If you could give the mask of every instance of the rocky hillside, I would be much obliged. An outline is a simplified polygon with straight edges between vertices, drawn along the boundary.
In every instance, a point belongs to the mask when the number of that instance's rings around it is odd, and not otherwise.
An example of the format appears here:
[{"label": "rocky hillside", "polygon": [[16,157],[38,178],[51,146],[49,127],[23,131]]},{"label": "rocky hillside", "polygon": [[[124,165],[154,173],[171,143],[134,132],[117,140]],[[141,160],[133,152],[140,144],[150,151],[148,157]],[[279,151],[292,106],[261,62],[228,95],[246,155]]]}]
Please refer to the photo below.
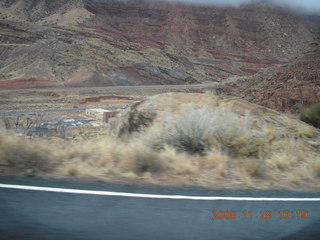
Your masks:
[{"label": "rocky hillside", "polygon": [[155,1],[131,1],[127,3],[117,1],[55,0],[2,0],[0,6],[0,88],[18,88],[52,86],[102,86],[125,85],[178,84],[208,82],[220,82],[231,76],[242,76],[252,74],[265,67],[284,64],[305,50],[319,35],[319,18],[297,15],[286,10],[263,4],[251,4],[239,8],[192,6]]},{"label": "rocky hillside", "polygon": [[0,4],[1,9],[1,13],[2,19],[6,19],[8,20],[22,22],[20,21],[36,22],[47,19],[50,17],[56,16],[58,18],[59,15],[64,15],[68,12],[75,9],[80,9],[84,7],[83,1],[79,0],[67,0],[69,1],[55,0],[53,1],[47,0],[2,0]]},{"label": "rocky hillside", "polygon": [[293,112],[297,111],[302,107],[308,106],[312,104],[320,102],[320,42],[311,45],[311,47],[304,53],[287,64],[279,68],[271,68],[265,69],[254,75],[249,77],[236,78],[236,80],[229,79],[230,81],[222,85],[221,90],[229,95],[239,96],[261,105],[282,111],[289,110]]}]

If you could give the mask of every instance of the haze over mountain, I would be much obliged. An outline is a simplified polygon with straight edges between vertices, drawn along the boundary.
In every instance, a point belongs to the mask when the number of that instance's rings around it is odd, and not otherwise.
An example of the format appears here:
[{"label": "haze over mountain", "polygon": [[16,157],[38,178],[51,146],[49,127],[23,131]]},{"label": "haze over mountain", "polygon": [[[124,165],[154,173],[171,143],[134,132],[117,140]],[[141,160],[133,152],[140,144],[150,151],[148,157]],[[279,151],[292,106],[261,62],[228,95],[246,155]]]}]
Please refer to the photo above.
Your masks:
[{"label": "haze over mountain", "polygon": [[[1,0],[0,5],[0,88],[18,88],[52,86],[102,86],[125,85],[178,84],[209,82],[222,82],[229,77],[253,74],[265,67],[284,64],[302,53],[314,42],[318,41],[320,25],[319,16],[297,13],[262,2],[255,2],[234,8],[230,6],[174,4],[166,1],[137,1],[57,0]],[[243,1],[229,1],[234,5]]]},{"label": "haze over mountain", "polygon": [[[307,0],[303,1],[299,0],[168,0],[169,2],[178,3],[187,3],[197,5],[204,5],[227,6],[232,6],[239,7],[240,5],[254,3],[265,3],[279,6],[297,11],[307,12],[312,13],[320,13],[320,5],[319,1],[315,0]],[[109,1],[107,0],[98,0],[101,1]],[[131,1],[129,0],[121,0],[124,1]],[[148,0],[151,1],[155,1],[153,0]],[[92,0],[95,1],[97,0]]]}]

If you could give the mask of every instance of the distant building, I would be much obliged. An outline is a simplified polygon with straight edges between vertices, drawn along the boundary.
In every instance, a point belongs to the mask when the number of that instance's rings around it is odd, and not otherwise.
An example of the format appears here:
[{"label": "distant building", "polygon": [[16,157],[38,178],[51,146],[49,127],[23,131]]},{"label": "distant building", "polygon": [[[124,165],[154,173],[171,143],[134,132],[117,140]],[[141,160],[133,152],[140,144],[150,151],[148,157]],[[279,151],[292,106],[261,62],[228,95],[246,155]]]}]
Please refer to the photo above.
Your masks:
[{"label": "distant building", "polygon": [[111,111],[103,109],[87,109],[86,111],[86,115],[91,117],[97,120],[104,122],[108,122],[109,119],[115,116],[119,112],[115,111]]}]

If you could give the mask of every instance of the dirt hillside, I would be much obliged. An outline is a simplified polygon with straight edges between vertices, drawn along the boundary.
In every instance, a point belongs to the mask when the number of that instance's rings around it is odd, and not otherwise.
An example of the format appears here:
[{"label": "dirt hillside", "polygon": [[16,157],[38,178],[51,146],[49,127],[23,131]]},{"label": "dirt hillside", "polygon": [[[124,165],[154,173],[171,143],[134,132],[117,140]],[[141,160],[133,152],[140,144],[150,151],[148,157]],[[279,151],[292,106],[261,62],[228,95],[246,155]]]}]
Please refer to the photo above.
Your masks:
[{"label": "dirt hillside", "polygon": [[169,3],[165,1],[132,1],[125,3],[120,1],[50,0],[5,0],[0,2],[0,79],[2,88],[54,87],[91,86],[185,84],[205,82],[218,83],[231,76],[242,76],[252,74],[265,67],[284,64],[304,51],[319,35],[319,17],[299,15],[284,9],[264,4],[256,4],[244,5],[239,8],[207,6],[194,6]]}]

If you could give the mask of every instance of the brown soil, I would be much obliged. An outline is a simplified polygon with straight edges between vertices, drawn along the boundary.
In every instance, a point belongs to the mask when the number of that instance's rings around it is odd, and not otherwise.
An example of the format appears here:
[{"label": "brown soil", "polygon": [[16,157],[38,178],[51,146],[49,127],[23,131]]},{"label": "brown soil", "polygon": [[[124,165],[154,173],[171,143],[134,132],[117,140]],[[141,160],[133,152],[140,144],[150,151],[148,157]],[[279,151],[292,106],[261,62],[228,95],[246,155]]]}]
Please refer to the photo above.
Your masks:
[{"label": "brown soil", "polygon": [[97,97],[94,97],[86,98],[84,102],[82,102],[83,104],[88,103],[100,102],[104,100],[110,100],[108,101],[117,100],[124,100],[131,101],[135,100],[135,99],[131,97],[117,96],[101,96]]},{"label": "brown soil", "polygon": [[20,79],[6,80],[0,81],[0,89],[20,89],[35,88],[54,87],[58,87],[59,85],[58,83],[46,80],[47,79],[33,78],[18,78]]}]

